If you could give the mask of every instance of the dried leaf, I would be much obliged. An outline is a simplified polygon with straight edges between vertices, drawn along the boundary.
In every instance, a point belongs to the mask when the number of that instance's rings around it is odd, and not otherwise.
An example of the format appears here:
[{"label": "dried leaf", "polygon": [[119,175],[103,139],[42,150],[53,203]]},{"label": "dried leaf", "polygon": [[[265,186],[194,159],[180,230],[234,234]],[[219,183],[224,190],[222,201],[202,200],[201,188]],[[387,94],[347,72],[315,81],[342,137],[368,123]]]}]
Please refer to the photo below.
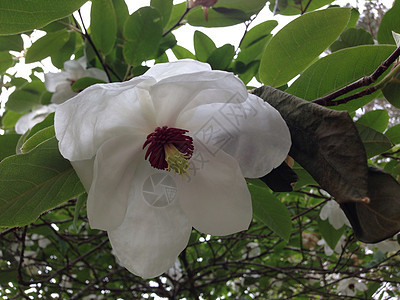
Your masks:
[{"label": "dried leaf", "polygon": [[349,220],[358,239],[367,243],[376,243],[392,236],[400,231],[400,184],[389,174],[379,169],[372,167],[368,167],[368,195],[370,199],[370,203],[342,203],[341,206]]},{"label": "dried leaf", "polygon": [[325,108],[268,86],[265,86],[252,91],[277,109],[285,120],[291,132],[292,146],[289,154],[303,167],[307,170],[316,181],[340,203],[347,202],[358,202],[363,201],[367,198],[368,173],[365,150],[356,128],[350,116],[344,111],[337,111]]}]

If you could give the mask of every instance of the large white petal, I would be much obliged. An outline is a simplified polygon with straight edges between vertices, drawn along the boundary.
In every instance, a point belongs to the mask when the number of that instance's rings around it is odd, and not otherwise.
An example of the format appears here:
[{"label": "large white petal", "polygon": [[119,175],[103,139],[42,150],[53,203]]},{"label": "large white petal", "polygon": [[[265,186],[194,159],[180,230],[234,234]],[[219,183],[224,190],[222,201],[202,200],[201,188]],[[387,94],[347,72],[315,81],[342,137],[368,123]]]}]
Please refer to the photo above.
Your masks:
[{"label": "large white petal", "polygon": [[55,92],[58,85],[68,83],[69,74],[66,72],[53,73],[49,72],[51,73],[46,73],[44,74],[45,80],[45,85],[46,89],[50,92]]},{"label": "large white petal", "polygon": [[[133,178],[138,171],[137,168],[138,161],[144,160],[144,153],[142,147],[145,137],[144,135],[126,135],[124,136],[119,136],[109,140],[100,147],[96,154],[93,169],[93,179],[88,193],[87,210],[90,226],[93,228],[105,230],[113,229],[120,225],[124,219],[128,203],[128,199],[133,186]],[[89,176],[89,170],[84,175]]]},{"label": "large white petal", "polygon": [[242,81],[231,73],[220,71],[204,71],[195,73],[179,75],[164,79],[156,84],[150,89],[150,93],[157,116],[157,121],[161,124],[174,127],[176,121],[180,114],[195,107],[211,103],[244,102],[247,98],[248,93]]},{"label": "large white petal", "polygon": [[216,235],[227,235],[247,229],[252,219],[252,206],[250,194],[248,190],[246,182],[235,159],[224,152],[212,147],[208,149],[205,149],[195,141],[195,152],[191,159],[192,170],[189,170],[191,174],[188,178],[177,180],[179,192],[179,200],[192,225],[201,232]]},{"label": "large white petal", "polygon": [[197,61],[189,59],[179,60],[174,62],[164,63],[157,64],[150,68],[144,75],[153,77],[157,82],[165,78],[177,75],[183,75],[183,74],[199,72],[204,71],[210,71],[211,69],[210,65]]},{"label": "large white petal", "polygon": [[71,164],[76,172],[86,191],[89,192],[93,178],[93,174],[94,158],[91,159],[78,161],[71,161]]},{"label": "large white petal", "polygon": [[207,147],[212,146],[219,148],[234,157],[238,162],[245,177],[254,178],[263,176],[282,163],[288,154],[291,144],[290,133],[287,126],[278,111],[258,97],[253,95],[249,94],[247,100],[241,103],[236,101],[232,101],[227,103],[216,103],[200,106],[194,109],[186,111],[177,122],[178,127],[184,128],[190,131],[190,134],[196,138]]},{"label": "large white petal", "polygon": [[[127,213],[123,222],[118,228],[108,231],[109,238],[115,253],[121,264],[131,272],[144,278],[148,278],[155,277],[165,272],[173,266],[179,253],[187,246],[191,231],[191,226],[181,208],[176,198],[179,195],[175,193],[171,194],[171,189],[176,191],[176,185],[173,178],[169,172],[155,170],[151,168],[147,161],[142,161],[132,183],[134,187],[130,196],[130,200]],[[164,207],[157,207],[151,206],[148,202],[152,193],[156,197],[170,197],[171,203]],[[155,178],[155,181],[148,185],[150,178]],[[145,194],[147,198],[143,198]]]},{"label": "large white petal", "polygon": [[15,131],[19,134],[24,134],[25,132],[44,120],[47,116],[49,114],[55,111],[56,107],[56,105],[52,104],[53,105],[40,106],[34,109],[30,112],[20,117],[17,122],[15,126]]},{"label": "large white petal", "polygon": [[139,132],[149,133],[153,131],[156,125],[152,111],[151,102],[147,90],[147,85],[151,84],[155,81],[143,77],[123,83],[97,84],[86,89],[73,98],[62,104],[57,108],[55,116],[55,128],[56,136],[59,141],[59,146],[61,154],[66,158],[70,160],[84,160],[92,158],[99,147],[107,140],[116,136]]}]

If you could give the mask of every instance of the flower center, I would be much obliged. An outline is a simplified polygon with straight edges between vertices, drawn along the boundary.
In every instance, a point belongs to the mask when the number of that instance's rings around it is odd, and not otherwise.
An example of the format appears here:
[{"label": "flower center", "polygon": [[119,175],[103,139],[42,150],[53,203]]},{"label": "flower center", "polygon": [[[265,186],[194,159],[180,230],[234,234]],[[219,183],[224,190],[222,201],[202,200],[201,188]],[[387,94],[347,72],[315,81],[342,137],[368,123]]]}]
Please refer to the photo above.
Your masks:
[{"label": "flower center", "polygon": [[194,148],[192,138],[185,134],[189,131],[176,128],[170,128],[166,126],[161,127],[157,127],[154,132],[150,133],[147,137],[145,142],[143,145],[143,149],[148,146],[145,156],[146,161],[148,159],[152,167],[163,170],[172,170],[176,173],[182,175],[186,174],[189,167],[189,162],[187,161],[191,158]]}]

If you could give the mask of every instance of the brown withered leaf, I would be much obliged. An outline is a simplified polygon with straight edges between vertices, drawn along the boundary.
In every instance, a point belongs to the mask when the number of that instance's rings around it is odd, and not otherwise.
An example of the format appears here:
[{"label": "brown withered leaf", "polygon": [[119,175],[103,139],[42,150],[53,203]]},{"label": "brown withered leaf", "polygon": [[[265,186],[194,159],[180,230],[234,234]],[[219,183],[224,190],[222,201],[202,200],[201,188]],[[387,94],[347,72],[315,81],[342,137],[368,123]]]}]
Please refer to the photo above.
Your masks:
[{"label": "brown withered leaf", "polygon": [[353,202],[341,203],[341,206],[350,222],[357,238],[363,242],[372,243],[376,243],[392,236],[400,231],[400,184],[389,174],[383,171],[373,167],[368,167],[368,195],[370,199],[370,204],[357,202]]},{"label": "brown withered leaf", "polygon": [[260,97],[277,109],[285,120],[290,130],[292,141],[292,146],[289,154],[318,182],[320,186],[332,195],[338,203],[366,201],[367,197],[368,185],[368,171],[365,150],[356,128],[348,112],[331,110],[304,100],[268,86],[264,86],[253,91],[254,94]]}]

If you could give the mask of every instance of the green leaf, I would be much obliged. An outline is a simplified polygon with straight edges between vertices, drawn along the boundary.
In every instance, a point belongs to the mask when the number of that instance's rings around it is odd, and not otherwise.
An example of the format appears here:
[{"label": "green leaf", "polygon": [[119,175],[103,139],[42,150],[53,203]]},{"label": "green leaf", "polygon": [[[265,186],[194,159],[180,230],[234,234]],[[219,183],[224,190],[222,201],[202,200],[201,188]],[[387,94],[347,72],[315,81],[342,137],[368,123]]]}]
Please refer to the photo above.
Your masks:
[{"label": "green leaf", "polygon": [[337,230],[330,224],[328,220],[323,220],[319,218],[318,219],[318,228],[320,233],[328,245],[331,249],[335,249],[336,245],[340,238],[343,234],[345,230],[345,226],[343,226],[339,229]]},{"label": "green leaf", "polygon": [[235,50],[234,46],[229,44],[226,44],[221,47],[216,49],[215,49],[209,57],[207,61],[211,66],[213,70],[226,70],[232,61],[233,58],[235,54]]},{"label": "green leaf", "polygon": [[7,134],[5,135],[0,135],[0,161],[9,156],[17,154],[16,153],[16,146],[18,141],[20,137],[20,135],[16,134]]},{"label": "green leaf", "polygon": [[400,173],[400,163],[396,160],[391,160],[385,165],[384,170],[392,175],[398,181],[399,181]]},{"label": "green leaf", "polygon": [[53,65],[60,69],[64,69],[64,63],[71,58],[71,55],[74,54],[76,45],[76,38],[77,34],[75,32],[71,32],[68,41],[63,45],[59,51],[54,52],[51,54],[51,58]]},{"label": "green leaf", "polygon": [[0,54],[0,75],[4,73],[11,67],[15,64],[15,62],[12,55],[7,51],[1,51]]},{"label": "green leaf", "polygon": [[96,47],[99,50],[105,55],[109,54],[113,50],[116,39],[117,33],[117,22],[116,15],[113,4],[112,0],[93,0],[91,8],[91,23],[90,27],[91,31],[91,36]]},{"label": "green leaf", "polygon": [[177,59],[186,59],[184,58],[196,59],[195,55],[191,52],[185,48],[181,46],[177,45],[176,45],[172,48],[171,48],[173,52]]},{"label": "green leaf", "polygon": [[162,35],[162,27],[161,16],[157,9],[150,7],[142,7],[131,15],[130,15],[125,24],[124,29],[124,36],[127,41],[125,42],[123,50],[124,57],[127,63],[134,66],[139,65],[142,61],[154,58],[157,52]]},{"label": "green leaf", "polygon": [[[320,59],[302,73],[298,79],[294,81],[292,85],[287,90],[287,92],[307,100],[313,100],[322,97],[339,89],[367,75],[369,75],[395,50],[395,46],[383,45],[364,45],[340,50]],[[333,107],[333,109],[342,110],[347,110],[351,112],[361,107],[373,99],[377,94],[376,93],[351,101],[343,105]],[[350,95],[365,88],[366,87],[355,90],[347,95]]]},{"label": "green leaf", "polygon": [[216,50],[216,47],[214,42],[207,35],[200,31],[196,30],[194,34],[194,46],[195,52],[197,59],[203,62],[206,62],[211,54],[212,53]]},{"label": "green leaf", "polygon": [[[305,7],[309,1],[310,0],[278,0],[278,5],[279,9],[274,13],[277,13],[283,15],[296,15],[301,13],[301,7]],[[333,0],[321,0],[317,1],[311,1],[308,6],[307,11],[308,12],[315,10],[333,2]],[[274,12],[275,4],[275,0],[271,0],[269,8],[270,8],[271,12]]]},{"label": "green leaf", "polygon": [[158,9],[161,14],[162,20],[162,24],[164,28],[168,23],[172,12],[173,4],[173,0],[151,0],[150,5],[151,6],[157,9]]},{"label": "green leaf", "polygon": [[15,155],[4,159],[0,164],[0,226],[21,226],[26,225],[32,222],[44,212],[84,192],[84,189],[73,169],[70,163],[61,156],[58,150],[57,139],[51,138],[27,154]]},{"label": "green leaf", "polygon": [[385,133],[385,136],[388,137],[391,142],[396,145],[396,144],[400,144],[400,124],[398,124],[394,126],[389,128],[388,129]]},{"label": "green leaf", "polygon": [[42,30],[48,32],[53,32],[65,29],[68,29],[68,24],[71,24],[71,16],[64,18],[50,23],[41,29]]},{"label": "green leaf", "polygon": [[70,34],[67,30],[60,30],[62,31],[51,32],[42,37],[32,44],[32,46],[27,50],[26,57],[26,63],[30,63],[34,62],[39,61],[49,56],[55,52],[60,50],[65,44],[69,40]]},{"label": "green leaf", "polygon": [[25,142],[21,147],[21,153],[27,153],[32,150],[40,144],[45,141],[55,136],[54,126],[50,126],[48,127],[43,129],[39,131],[34,134],[28,139]]},{"label": "green leaf", "polygon": [[105,83],[104,81],[96,78],[88,77],[82,77],[75,81],[71,87],[74,92],[79,92],[83,90],[92,85],[99,83]]},{"label": "green leaf", "polygon": [[247,65],[248,64],[254,61],[259,61],[261,58],[263,52],[264,54],[264,50],[269,41],[271,40],[272,36],[271,34],[268,34],[246,48],[245,48],[239,52],[237,59],[237,61],[242,62]]},{"label": "green leaf", "polygon": [[338,40],[333,43],[330,47],[330,48],[332,52],[345,48],[354,47],[354,46],[371,44],[373,46],[374,42],[372,35],[363,29],[361,28],[349,28],[341,34]]},{"label": "green leaf", "polygon": [[381,133],[385,131],[388,125],[389,120],[389,116],[387,110],[374,110],[366,113],[360,117],[357,121],[358,124],[361,124],[372,128],[377,131]]},{"label": "green leaf", "polygon": [[[190,11],[186,18],[189,24],[193,26],[214,27],[218,27],[229,26],[244,22],[245,21],[250,19],[253,15],[257,13],[265,6],[266,0],[219,0],[208,12],[208,21],[205,20],[204,13],[200,5],[199,6]],[[182,7],[184,12],[187,3],[181,3]]]},{"label": "green leaf", "polygon": [[295,187],[294,188],[295,190],[307,185],[312,184],[317,184],[317,183],[309,173],[303,168],[296,163],[293,169],[296,173],[298,175],[299,179],[296,183]]},{"label": "green leaf", "polygon": [[359,123],[356,123],[356,126],[365,148],[367,154],[367,158],[369,158],[384,152],[392,148],[392,143],[386,136],[379,132],[369,127]]},{"label": "green leaf", "polygon": [[87,193],[85,193],[78,196],[75,206],[74,213],[73,226],[76,232],[78,232],[78,225],[77,225],[80,213],[80,212],[82,208],[86,202],[87,198]]},{"label": "green leaf", "polygon": [[9,36],[0,36],[0,51],[7,51],[11,50],[20,52],[21,51],[23,50],[23,41],[21,36],[19,35],[11,35]]},{"label": "green leaf", "polygon": [[116,16],[118,31],[118,36],[121,37],[123,36],[123,30],[126,20],[129,16],[129,11],[126,2],[123,0],[112,0]]},{"label": "green leaf", "polygon": [[15,125],[18,120],[23,114],[24,113],[19,113],[9,110],[2,116],[1,120],[2,128],[5,129],[9,129],[14,128]]},{"label": "green leaf", "polygon": [[51,126],[53,126],[54,122],[54,117],[55,113],[51,113],[41,122],[37,124],[32,128],[29,131],[29,132],[23,135],[21,143],[22,144],[32,137],[34,135],[40,131]]},{"label": "green leaf", "polygon": [[42,93],[45,92],[45,88],[43,82],[37,81],[32,82],[25,85],[20,89],[15,90],[9,97],[9,98],[5,105],[6,109],[8,109],[20,113],[22,113],[29,110],[36,105],[40,104],[40,98]]},{"label": "green leaf", "polygon": [[14,34],[26,31],[40,28],[53,21],[69,15],[82,6],[88,0],[70,0],[66,1],[62,0],[37,0],[33,1],[17,0],[0,0],[0,34],[8,35],[9,34]]},{"label": "green leaf", "polygon": [[348,23],[346,28],[351,28],[356,27],[358,20],[360,16],[360,14],[358,10],[354,8],[351,8],[351,14],[350,19]]},{"label": "green leaf", "polygon": [[382,92],[384,96],[388,102],[397,108],[400,108],[400,84],[398,80],[399,79],[391,79],[385,86],[382,90]]},{"label": "green leaf", "polygon": [[331,8],[329,9],[304,14],[288,24],[275,35],[268,44],[262,56],[260,68],[260,78],[264,84],[275,86],[281,86],[306,69],[339,35],[346,26],[350,16],[350,9],[346,8]]},{"label": "green leaf", "polygon": [[392,35],[392,31],[396,32],[400,32],[400,17],[399,19],[400,11],[400,1],[396,0],[393,5],[392,8],[387,11],[382,18],[377,35],[377,37],[379,44],[395,44],[395,42]]},{"label": "green leaf", "polygon": [[269,189],[249,184],[248,186],[251,194],[253,207],[253,213],[255,218],[259,220],[265,224],[273,231],[281,237],[287,241],[288,241],[291,233],[292,227],[290,214],[288,210],[285,205],[272,194]]},{"label": "green leaf", "polygon": [[274,20],[270,20],[259,24],[254,27],[247,32],[244,37],[241,43],[240,48],[243,49],[248,47],[257,42],[261,39],[265,37],[270,35],[270,33],[278,24],[278,22]]}]

